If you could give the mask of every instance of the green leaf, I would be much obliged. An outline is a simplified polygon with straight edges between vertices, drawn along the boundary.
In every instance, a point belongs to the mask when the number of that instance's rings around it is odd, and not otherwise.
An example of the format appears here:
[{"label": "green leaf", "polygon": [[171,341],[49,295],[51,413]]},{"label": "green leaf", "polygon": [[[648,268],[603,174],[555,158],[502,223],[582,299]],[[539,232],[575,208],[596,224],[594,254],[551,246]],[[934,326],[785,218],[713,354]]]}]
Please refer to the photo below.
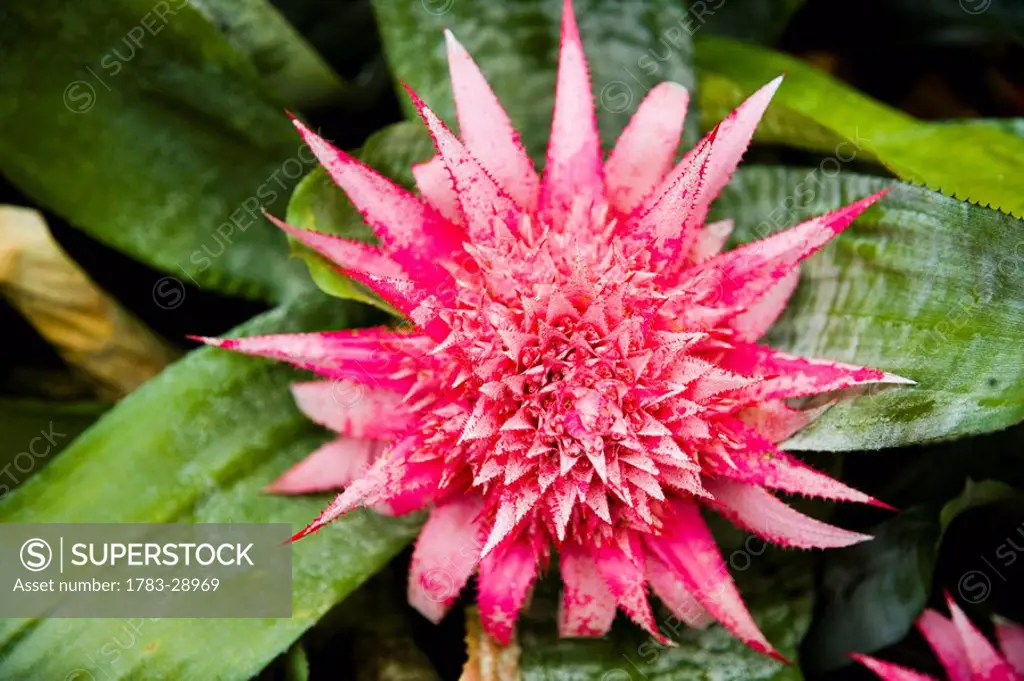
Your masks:
[{"label": "green leaf", "polygon": [[906,635],[924,607],[930,594],[939,528],[934,512],[923,506],[902,513],[870,530],[873,540],[842,549],[824,552],[821,584],[817,592],[815,617],[801,648],[801,662],[809,672],[829,671],[849,665],[851,652],[874,652],[900,640]]},{"label": "green leaf", "polygon": [[[555,633],[554,597],[537,601],[519,625],[520,667],[523,681],[581,681],[586,678],[613,681],[703,681],[710,679],[732,679],[748,681],[798,681],[803,678],[797,665],[784,665],[752,650],[717,624],[703,630],[689,629],[663,611],[657,619],[660,627],[679,644],[673,647],[664,647],[632,623],[619,620],[609,636],[603,639],[559,639]],[[764,633],[782,654],[792,659],[809,622],[811,605],[809,586],[806,582],[807,566],[791,567],[788,576],[753,575],[740,586],[748,607]]]},{"label": "green leaf", "polygon": [[306,41],[273,6],[268,0],[192,0],[191,4],[210,19],[237,50],[247,56],[266,83],[285,103],[301,108],[322,105],[337,101],[345,96],[342,81]]},{"label": "green leaf", "polygon": [[[323,168],[318,167],[305,177],[296,189],[289,203],[286,222],[300,229],[330,234],[376,244],[376,237],[342,190],[336,186]],[[426,128],[417,122],[403,122],[388,126],[370,137],[359,155],[361,160],[410,189],[414,182],[411,170],[412,165],[427,160],[432,156],[434,149]],[[368,288],[341,274],[332,262],[295,239],[289,238],[293,254],[305,260],[315,284],[324,292],[336,297],[355,300],[373,305],[391,314],[399,315],[394,309]]]},{"label": "green leaf", "polygon": [[[845,161],[861,149],[878,160],[900,178],[962,200],[986,206],[1020,217],[1024,215],[1024,139],[992,126],[925,123],[871,99],[797,59],[766,49],[711,35],[699,37],[696,44],[696,63],[701,73],[701,108],[707,124],[717,121],[745,95],[784,72],[787,76],[773,103],[761,137],[817,151],[826,151]],[[704,90],[705,80],[710,77],[713,83]]]},{"label": "green leaf", "polygon": [[[117,405],[54,462],[0,505],[0,522],[290,522],[298,530],[327,503],[324,497],[282,497],[263,494],[262,487],[325,440],[325,434],[297,411],[286,386],[299,375],[283,365],[209,348],[189,354]],[[341,600],[395,555],[415,534],[416,520],[395,520],[358,511],[293,546],[293,615],[291,619],[181,619],[143,620],[137,645],[122,648],[116,664],[99,652],[115,637],[125,638],[123,619],[0,620],[0,678],[62,678],[77,666],[107,680],[248,679],[285,650],[331,606]],[[314,292],[238,328],[232,335],[342,328],[360,321],[361,310]]]},{"label": "green leaf", "polygon": [[806,169],[757,167],[740,170],[714,206],[714,216],[736,218],[738,239],[755,239],[892,185],[893,190],[840,237],[803,265],[800,285],[782,318],[769,331],[768,344],[805,356],[845,361],[888,370],[917,381],[917,386],[897,388],[842,402],[786,443],[789,448],[824,451],[870,449],[963,436],[1005,428],[1024,419],[1024,364],[1020,352],[1020,331],[1024,326],[1024,223],[1002,213],[960,202],[925,189],[878,178],[849,174],[836,175],[830,168]]},{"label": "green leaf", "polygon": [[[549,133],[554,91],[562,0],[543,0],[527,3],[503,2],[472,3],[449,0],[373,0],[386,55],[396,80],[409,83],[436,113],[449,122],[455,122],[442,30],[449,27],[478,63],[510,116],[532,157],[542,159]],[[624,4],[615,0],[577,0],[574,4],[589,65],[603,142],[610,147],[647,91],[661,81],[672,80],[692,89],[695,83],[691,66],[693,19],[680,1],[668,0]],[[416,118],[416,111],[403,91],[399,95],[410,118]]]},{"label": "green leaf", "polygon": [[288,262],[284,238],[258,214],[261,205],[280,212],[292,186],[315,162],[289,124],[278,101],[268,94],[251,64],[236,52],[200,13],[183,0],[84,0],[70,5],[53,0],[5,5],[0,20],[0,44],[4,45],[0,87],[0,171],[33,200],[99,240],[185,282],[240,296],[278,300],[310,287],[299,264]]},{"label": "green leaf", "polygon": [[304,649],[301,643],[296,643],[288,652],[286,658],[286,670],[285,681],[309,681],[310,670],[308,658]]},{"label": "green leaf", "polygon": [[37,473],[82,432],[100,417],[109,405],[90,402],[67,403],[12,399],[0,399],[0,481],[0,503],[15,488],[31,476]]},{"label": "green leaf", "polygon": [[972,509],[991,504],[1020,498],[1020,494],[1011,486],[998,480],[985,480],[978,482],[968,479],[961,494],[944,505],[941,511],[939,520],[943,536],[950,524],[961,514]]}]

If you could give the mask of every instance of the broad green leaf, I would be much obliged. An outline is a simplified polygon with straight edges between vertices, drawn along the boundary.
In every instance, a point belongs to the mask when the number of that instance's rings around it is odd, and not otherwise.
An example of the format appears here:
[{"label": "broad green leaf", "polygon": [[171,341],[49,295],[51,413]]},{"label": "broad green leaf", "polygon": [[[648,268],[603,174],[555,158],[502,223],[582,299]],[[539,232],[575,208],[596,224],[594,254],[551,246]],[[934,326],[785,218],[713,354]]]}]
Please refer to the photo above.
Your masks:
[{"label": "broad green leaf", "polygon": [[[316,515],[327,501],[322,497],[279,497],[261,493],[266,484],[325,440],[325,434],[297,411],[286,386],[299,375],[283,365],[214,349],[201,349],[173,365],[116,406],[51,464],[0,505],[0,522],[290,522],[298,529]],[[182,619],[144,620],[135,646],[120,648],[117,662],[99,652],[118,635],[124,640],[124,620],[4,620],[0,622],[0,678],[65,678],[71,669],[82,668],[105,680],[248,679],[285,650],[319,617],[379,569],[413,537],[416,521],[386,519],[369,512],[356,512],[293,547],[293,615],[291,619]],[[359,322],[364,310],[312,292],[239,328],[232,335],[340,328]]]},{"label": "broad green leaf", "polygon": [[0,505],[10,492],[49,463],[83,431],[101,416],[109,405],[89,402],[66,403],[0,398],[0,481]]},{"label": "broad green leaf", "polygon": [[[754,651],[716,624],[704,630],[689,629],[662,609],[657,619],[659,626],[679,644],[666,648],[629,621],[618,621],[611,634],[603,639],[559,639],[556,634],[555,597],[536,602],[519,626],[520,668],[523,681],[580,681],[592,679],[611,681],[702,681],[709,679],[736,681],[798,681],[802,679],[798,666],[781,664]],[[810,566],[794,564],[778,575],[745,575],[741,588],[745,601],[765,635],[788,659],[795,659],[795,653],[810,620],[811,599],[806,578]]]},{"label": "broad green leaf", "polygon": [[295,30],[268,0],[192,0],[191,4],[211,20],[238,51],[248,57],[269,87],[287,104],[301,108],[328,104],[340,100],[344,95],[344,84],[299,32]]},{"label": "broad green leaf", "polygon": [[[376,238],[342,190],[336,186],[323,168],[318,167],[303,179],[293,194],[288,206],[286,221],[297,228],[342,236],[346,238],[375,243]],[[429,159],[433,153],[433,145],[423,125],[411,121],[391,125],[377,132],[368,139],[359,156],[364,162],[408,188],[413,186],[412,165]],[[305,261],[314,281],[320,289],[332,296],[356,300],[373,305],[392,314],[398,313],[369,289],[341,274],[333,263],[306,246],[290,238],[292,253]]]},{"label": "broad green leaf", "polygon": [[[799,60],[775,51],[709,35],[696,39],[696,62],[703,81],[709,77],[715,81],[701,97],[705,120],[709,125],[739,102],[740,97],[785,72],[786,78],[774,99],[766,131],[770,140],[830,153],[844,163],[862,149],[902,179],[972,203],[991,207],[1022,218],[1024,211],[1024,139],[995,127],[949,123],[930,125],[873,100]],[[733,85],[731,102],[730,89],[722,79]]]},{"label": "broad green leaf", "polygon": [[252,298],[281,299],[310,286],[300,265],[288,261],[284,238],[259,215],[260,205],[280,213],[292,187],[315,163],[288,122],[278,101],[268,94],[251,63],[233,49],[212,24],[184,0],[84,0],[70,4],[53,0],[6,4],[0,17],[0,44],[4,44],[0,94],[0,172],[36,202],[97,239],[187,283]]},{"label": "broad green leaf", "polygon": [[[544,0],[528,3],[502,2],[456,2],[452,0],[373,0],[386,55],[396,80],[407,82],[441,118],[455,122],[442,30],[448,27],[473,56],[516,125],[528,150],[535,159],[542,159],[549,132],[554,91],[562,0]],[[693,19],[682,3],[672,0],[654,0],[644,3],[622,3],[615,0],[577,0],[574,4],[588,61],[603,142],[609,148],[645,95],[655,84],[669,79],[692,89],[695,83],[691,67]],[[398,92],[410,118],[417,116],[406,94]]]},{"label": "broad green leaf", "polygon": [[851,652],[871,653],[901,640],[911,628],[928,600],[936,557],[936,543],[939,536],[938,518],[930,508],[918,507],[902,513],[867,531],[875,539],[851,547],[824,552],[821,583],[817,592],[814,620],[801,648],[801,662],[809,672],[829,671],[849,665]]},{"label": "broad green leaf", "polygon": [[[801,662],[808,671],[828,672],[850,664],[849,652],[874,653],[903,639],[918,618],[933,592],[956,590],[961,598],[970,603],[978,603],[991,593],[991,581],[979,569],[957,574],[953,583],[941,583],[939,550],[950,524],[962,513],[983,506],[1022,498],[1012,487],[996,480],[968,481],[964,491],[939,509],[936,505],[916,506],[866,531],[875,537],[872,541],[824,553],[821,579],[816,596],[815,616],[801,649]],[[991,548],[986,539],[968,546],[970,551],[988,552]]]},{"label": "broad green leaf", "polygon": [[714,216],[736,218],[739,239],[755,239],[892,185],[893,190],[840,237],[802,266],[801,284],[782,317],[769,332],[769,344],[805,356],[840,360],[888,370],[917,381],[917,386],[897,388],[842,402],[786,443],[789,448],[821,451],[870,449],[958,437],[1001,429],[1024,419],[1024,358],[1020,351],[1024,314],[1024,223],[1000,212],[967,204],[918,187],[867,176],[835,173],[831,168],[808,169],[757,167],[740,170],[714,206]]}]

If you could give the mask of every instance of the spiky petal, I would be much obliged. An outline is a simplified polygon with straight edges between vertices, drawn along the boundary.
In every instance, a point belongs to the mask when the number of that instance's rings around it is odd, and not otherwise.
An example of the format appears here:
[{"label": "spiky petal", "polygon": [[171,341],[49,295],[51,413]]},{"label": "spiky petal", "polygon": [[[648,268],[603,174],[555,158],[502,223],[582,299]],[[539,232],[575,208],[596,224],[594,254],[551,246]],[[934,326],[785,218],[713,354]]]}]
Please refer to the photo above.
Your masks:
[{"label": "spiky petal", "polygon": [[[926,610],[917,622],[917,627],[937,656],[948,676],[949,681],[1024,681],[1024,628],[1004,622],[997,623],[997,633],[1002,649],[1002,654],[983,636],[951,598],[947,594],[947,605],[952,616],[947,619],[935,610]],[[885,681],[915,681],[933,678],[865,655],[854,655],[855,659],[869,668]]]},{"label": "spiky petal", "polygon": [[653,591],[680,620],[697,627],[715,618],[751,646],[777,657],[744,605],[701,514],[708,507],[774,543],[804,548],[844,546],[867,538],[799,514],[771,491],[883,505],[813,469],[775,446],[821,412],[796,410],[788,400],[880,383],[909,383],[879,370],[790,355],[757,343],[784,308],[799,279],[799,264],[849,226],[883,192],[754,243],[723,252],[732,222],[705,223],[710,203],[731,177],[780,81],[762,87],[673,167],[688,94],[670,82],[652,90],[606,161],[602,157],[585,55],[571,4],[565,1],[552,132],[543,176],[534,170],[507,116],[468,53],[450,34],[447,41],[461,139],[410,90],[410,94],[435,142],[438,155],[413,169],[420,197],[397,186],[296,123],[301,135],[380,237],[380,249],[279,225],[392,304],[415,330],[346,331],[205,341],[213,345],[288,362],[317,374],[322,380],[296,385],[296,399],[309,416],[339,435],[272,485],[277,492],[307,492],[337,485],[345,489],[297,538],[362,505],[393,514],[432,509],[413,556],[408,600],[432,621],[441,618],[475,573],[484,628],[506,642],[537,578],[556,556],[564,584],[558,630],[565,636],[599,636],[608,631],[617,608],[659,638],[647,590]]}]

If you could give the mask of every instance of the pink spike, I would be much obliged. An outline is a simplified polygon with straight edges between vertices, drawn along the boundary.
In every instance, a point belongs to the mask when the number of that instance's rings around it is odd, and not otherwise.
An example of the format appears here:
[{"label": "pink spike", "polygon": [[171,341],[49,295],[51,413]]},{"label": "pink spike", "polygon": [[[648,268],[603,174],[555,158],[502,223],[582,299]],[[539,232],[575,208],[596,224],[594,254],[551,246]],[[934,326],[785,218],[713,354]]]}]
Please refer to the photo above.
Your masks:
[{"label": "pink spike", "polygon": [[996,632],[1004,657],[1020,676],[1024,678],[1024,627],[1003,621],[996,620]]},{"label": "pink spike", "polygon": [[734,226],[733,220],[727,219],[711,223],[707,223],[697,237],[690,258],[691,262],[699,264],[719,254],[725,246]]},{"label": "pink spike", "polygon": [[683,290],[694,290],[701,294],[713,293],[715,298],[705,301],[698,297],[694,302],[707,302],[722,311],[723,316],[737,314],[747,309],[803,260],[813,254],[852,223],[854,219],[890,190],[887,189],[828,214],[814,218],[797,226],[721,254],[707,261],[700,267],[683,272],[678,286]]},{"label": "pink spike", "polygon": [[292,120],[302,137],[334,180],[346,193],[375,232],[385,248],[408,275],[423,285],[444,285],[450,278],[439,262],[462,252],[463,233],[416,197],[367,166],[339,150],[314,133],[297,120]]},{"label": "pink spike", "polygon": [[734,349],[720,364],[726,368],[744,375],[765,378],[761,381],[735,391],[734,397],[741,404],[754,403],[820,394],[873,383],[882,383],[900,385],[910,385],[914,382],[890,373],[848,364],[800,357],[762,346],[737,343]]},{"label": "pink spike", "polygon": [[755,129],[772,98],[782,82],[781,75],[759,89],[723,120],[718,126],[719,132],[705,184],[701,187],[701,199],[697,205],[699,211],[697,221],[703,222],[711,203],[730,180],[751,140]]},{"label": "pink spike", "polygon": [[308,525],[292,537],[292,541],[296,541],[318,530],[340,516],[359,505],[371,505],[379,502],[387,496],[388,492],[397,493],[402,475],[401,464],[401,457],[384,455],[377,458],[375,463],[365,475],[357,479],[340,494]]},{"label": "pink spike", "polygon": [[736,525],[756,534],[766,540],[785,547],[808,548],[839,548],[870,540],[871,536],[837,528],[797,512],[761,487],[756,485],[719,478],[705,481],[706,488],[715,498],[714,508]]},{"label": "pink spike", "polygon": [[964,652],[972,672],[976,679],[987,681],[1018,681],[1010,664],[1001,658],[989,641],[978,631],[951,597],[947,594],[946,599],[952,618],[952,622],[959,634]]},{"label": "pink spike", "polygon": [[499,224],[504,226],[510,234],[517,234],[522,211],[516,203],[506,194],[499,187],[446,126],[420,99],[410,87],[406,86],[407,91],[428,128],[441,158],[451,176],[468,232],[475,244],[493,244],[500,236]]},{"label": "pink spike", "polygon": [[417,540],[411,563],[408,590],[408,602],[433,623],[439,622],[457,599],[460,592],[476,569],[480,556],[480,514],[484,506],[480,497],[466,497],[444,503],[433,509]]},{"label": "pink spike", "polygon": [[721,477],[740,482],[761,486],[794,494],[800,494],[828,499],[863,503],[893,510],[890,506],[843,484],[817,471],[788,453],[778,450],[770,443],[748,432],[748,453],[742,457],[732,457],[728,462],[716,457],[708,457],[705,468]]},{"label": "pink spike", "polygon": [[458,200],[451,177],[440,156],[436,155],[428,161],[411,166],[416,185],[424,199],[446,219],[450,222],[459,226],[463,226],[463,218],[458,204]]},{"label": "pink spike", "polygon": [[587,63],[577,26],[571,0],[565,0],[563,6],[561,38],[553,119],[540,195],[540,212],[548,217],[557,227],[561,227],[575,202],[588,206],[602,200],[604,189],[600,143]]},{"label": "pink spike", "polygon": [[450,31],[445,30],[452,87],[461,136],[470,152],[497,182],[501,188],[525,210],[532,211],[536,208],[539,178],[535,169],[507,115],[474,61]]},{"label": "pink spike", "polygon": [[559,551],[560,571],[564,586],[559,614],[559,634],[564,637],[601,637],[610,630],[616,611],[615,598],[598,573],[594,558],[587,549],[566,542]]},{"label": "pink spike", "polygon": [[342,437],[323,445],[286,471],[263,490],[269,493],[280,494],[307,494],[340,489],[346,487],[358,476],[365,472],[384,448],[384,444],[374,440],[360,440],[346,437]]},{"label": "pink spike", "polygon": [[651,585],[653,591],[673,615],[689,627],[703,629],[714,620],[673,571],[652,554],[646,560],[647,578]]},{"label": "pink spike", "polygon": [[690,94],[683,86],[670,82],[663,82],[652,89],[641,103],[610,154],[605,167],[606,192],[610,205],[622,214],[629,214],[643,198],[653,190],[669,170],[679,144]]},{"label": "pink spike", "polygon": [[451,288],[444,287],[431,290],[418,287],[416,283],[406,279],[399,279],[376,276],[366,273],[342,269],[344,274],[370,288],[386,302],[405,315],[434,341],[441,344],[452,331],[437,315],[433,306],[421,307],[425,303],[430,303],[431,294],[436,294],[439,307],[455,293]]},{"label": "pink spike", "polygon": [[433,344],[426,335],[400,333],[384,328],[340,331],[256,336],[235,339],[193,338],[209,345],[242,353],[289,362],[298,367],[332,379],[349,379],[359,384],[367,384],[402,392],[410,386],[409,378],[393,379],[390,375],[402,368],[402,361],[409,353],[419,357],[429,351]]},{"label": "pink spike", "polygon": [[529,591],[537,576],[537,559],[530,545],[524,542],[511,542],[505,547],[484,558],[480,563],[478,580],[480,617],[485,631],[503,646],[510,643],[514,624],[527,599]]},{"label": "pink spike", "polygon": [[399,264],[375,246],[330,235],[296,228],[269,214],[265,214],[266,218],[276,226],[307,246],[318,252],[339,266],[383,276],[403,278],[407,276]]},{"label": "pink spike", "polygon": [[704,608],[736,636],[756,650],[781,661],[787,662],[767,641],[752,618],[726,569],[716,544],[696,504],[690,501],[677,500],[670,502],[673,517],[665,523],[665,533],[661,536],[646,535],[645,539],[650,552],[672,571]]},{"label": "pink spike", "polygon": [[884,681],[937,681],[933,677],[923,674],[886,662],[865,655],[857,654],[852,654],[851,657],[872,671]]},{"label": "pink spike", "polygon": [[727,321],[727,326],[734,330],[739,340],[754,342],[761,338],[782,313],[799,282],[799,269],[795,268],[785,275],[745,311]]},{"label": "pink spike", "polygon": [[702,222],[696,219],[695,207],[709,166],[717,132],[716,128],[688,155],[690,162],[678,173],[674,173],[671,184],[667,182],[624,222],[622,229],[636,239],[652,241],[646,248],[652,252],[652,265],[660,270],[667,281],[674,281],[676,271],[685,265],[684,255],[690,252],[698,236]]},{"label": "pink spike", "polygon": [[924,611],[916,623],[917,627],[939,659],[949,676],[949,681],[972,681],[971,667],[958,632],[956,626],[937,612],[929,609]]},{"label": "pink spike", "polygon": [[347,384],[340,386],[337,382],[316,381],[291,384],[291,390],[298,406],[311,420],[340,434],[363,439],[380,439],[395,435],[404,430],[409,422],[409,415],[401,407],[402,395],[396,392],[375,387]]},{"label": "pink spike", "polygon": [[609,542],[598,548],[595,559],[598,572],[604,580],[619,606],[630,618],[649,632],[660,642],[664,643],[668,640],[659,633],[647,598],[644,554],[637,538],[631,544],[631,550],[629,554],[614,542]]}]

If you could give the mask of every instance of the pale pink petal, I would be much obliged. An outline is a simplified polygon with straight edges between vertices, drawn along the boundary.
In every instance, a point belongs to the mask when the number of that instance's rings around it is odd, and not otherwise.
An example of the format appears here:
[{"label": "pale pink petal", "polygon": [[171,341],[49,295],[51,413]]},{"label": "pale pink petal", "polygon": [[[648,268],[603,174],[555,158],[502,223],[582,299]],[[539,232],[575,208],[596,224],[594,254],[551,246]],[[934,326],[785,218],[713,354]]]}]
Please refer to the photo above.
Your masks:
[{"label": "pale pink petal", "polygon": [[743,423],[771,442],[777,443],[785,440],[808,425],[829,408],[830,404],[806,410],[799,410],[789,407],[784,400],[773,400],[748,407],[736,413],[736,417]]},{"label": "pale pink petal", "polygon": [[409,276],[424,285],[444,285],[451,279],[439,262],[462,252],[463,232],[418,198],[359,161],[337,149],[307,128],[297,119],[294,123],[307,144],[333,179],[345,192],[378,237],[387,251]]},{"label": "pale pink petal", "polygon": [[410,415],[401,407],[402,397],[400,393],[371,386],[357,385],[339,386],[337,382],[313,381],[292,384],[291,389],[298,406],[311,420],[340,434],[356,438],[381,439],[398,434],[407,427]]},{"label": "pale pink petal", "polygon": [[689,501],[678,500],[670,502],[672,514],[665,524],[665,531],[661,536],[645,535],[645,540],[651,553],[682,580],[687,590],[702,604],[704,608],[736,636],[756,650],[780,660],[785,661],[768,642],[753,620],[731,578],[715,542],[696,504]]},{"label": "pale pink petal", "polygon": [[952,616],[952,621],[959,634],[965,655],[975,678],[986,681],[1017,681],[1017,677],[1009,663],[1002,659],[990,642],[978,631],[951,597],[947,595],[946,600]]},{"label": "pale pink petal", "polygon": [[265,214],[269,221],[302,243],[318,252],[333,262],[342,267],[388,277],[407,277],[401,266],[376,246],[331,235],[299,229],[287,224],[271,215]]},{"label": "pale pink petal", "polygon": [[379,441],[341,437],[323,445],[286,471],[278,478],[266,487],[264,491],[277,494],[307,494],[345,488],[354,479],[365,472],[384,448],[384,444]]},{"label": "pale pink petal", "polygon": [[564,0],[563,7],[561,38],[553,119],[540,195],[540,209],[557,227],[566,219],[575,201],[587,206],[603,198],[602,157],[587,62],[580,38],[571,0]]},{"label": "pale pink petal", "polygon": [[480,514],[484,505],[479,497],[466,496],[441,504],[432,510],[417,539],[411,562],[408,589],[408,601],[417,610],[433,622],[439,622],[457,599],[460,592],[476,569],[480,556]]},{"label": "pale pink petal", "polygon": [[480,563],[478,578],[479,593],[478,600],[481,620],[485,631],[502,645],[509,645],[516,618],[525,603],[531,587],[537,576],[537,557],[528,543],[513,541],[484,557]]},{"label": "pale pink petal", "polygon": [[652,590],[673,615],[689,627],[702,629],[715,620],[686,587],[683,581],[657,557],[649,555],[646,562],[647,572],[647,578],[651,586]]},{"label": "pale pink petal", "polygon": [[198,337],[193,339],[213,346],[246,354],[279,360],[333,379],[349,379],[359,384],[366,384],[403,392],[411,386],[410,378],[391,378],[392,374],[402,368],[402,360],[410,355],[423,357],[433,346],[428,337],[418,333],[401,333],[382,328],[291,334],[276,334],[233,339],[222,339]]},{"label": "pale pink petal", "polygon": [[618,140],[605,165],[606,195],[611,206],[622,214],[629,214],[642,198],[651,192],[669,170],[679,144],[690,94],[683,86],[670,82],[663,82],[653,88],[643,100]]},{"label": "pale pink petal", "polygon": [[446,30],[449,69],[461,136],[470,152],[505,191],[524,209],[531,211],[536,208],[539,178],[533,165],[507,115],[477,66],[468,53],[450,32]]},{"label": "pale pink petal", "polygon": [[774,400],[814,395],[874,383],[909,385],[912,381],[883,371],[837,362],[799,357],[763,346],[736,343],[732,352],[722,359],[720,365],[730,370],[746,376],[761,377],[765,379],[736,390],[734,396],[738,404],[754,404]]},{"label": "pale pink petal", "polygon": [[458,202],[469,235],[475,244],[493,244],[501,235],[501,224],[510,234],[517,234],[522,211],[515,201],[500,188],[456,137],[410,88],[406,86],[408,92],[431,135],[441,158],[453,181]]},{"label": "pale pink petal", "polygon": [[772,543],[786,547],[807,548],[839,548],[869,540],[871,536],[834,527],[798,512],[784,503],[760,486],[720,478],[705,481],[706,490],[715,498],[713,507],[732,522]]},{"label": "pale pink petal", "polygon": [[701,263],[719,254],[725,246],[734,227],[733,219],[726,219],[719,221],[705,224],[702,230],[697,237],[690,258],[693,263]]},{"label": "pale pink petal", "polygon": [[564,637],[595,637],[604,635],[609,631],[616,613],[615,599],[598,572],[593,555],[586,549],[566,542],[559,551],[560,572],[563,582],[562,599],[559,614],[559,634]]},{"label": "pale pink petal", "polygon": [[1024,677],[1024,627],[1006,622],[996,620],[996,632],[1003,655],[1017,673]]},{"label": "pale pink petal", "polygon": [[613,542],[606,543],[598,548],[595,557],[597,568],[620,608],[633,620],[648,631],[659,641],[667,640],[658,631],[646,593],[646,574],[644,553],[638,539],[634,540],[628,552]]},{"label": "pale pink petal", "polygon": [[868,656],[857,654],[850,655],[856,660],[872,671],[884,681],[937,681],[933,677],[910,670],[891,663],[881,661]]},{"label": "pale pink petal", "polygon": [[971,667],[956,627],[952,621],[945,618],[936,611],[929,609],[924,611],[916,623],[917,627],[939,659],[945,669],[950,681],[972,681]]},{"label": "pale pink petal", "polygon": [[733,329],[736,333],[736,338],[745,341],[755,341],[762,337],[782,313],[799,282],[799,269],[797,268],[786,274],[745,311],[727,321],[727,326]]},{"label": "pale pink petal", "polygon": [[436,155],[428,161],[411,166],[416,185],[422,195],[432,207],[436,209],[443,217],[453,223],[461,226],[463,221],[452,179],[440,156]]}]

